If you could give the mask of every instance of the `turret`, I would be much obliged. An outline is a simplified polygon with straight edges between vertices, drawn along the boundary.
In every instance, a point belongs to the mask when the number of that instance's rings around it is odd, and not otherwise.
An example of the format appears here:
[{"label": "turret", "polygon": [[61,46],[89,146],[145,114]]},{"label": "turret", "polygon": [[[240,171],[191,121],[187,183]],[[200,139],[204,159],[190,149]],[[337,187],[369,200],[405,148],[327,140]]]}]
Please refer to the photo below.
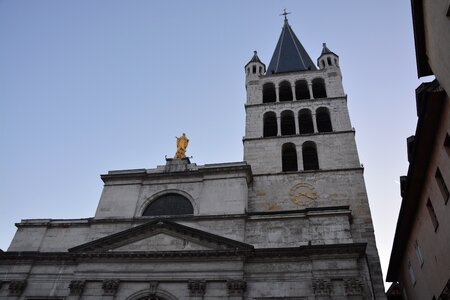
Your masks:
[{"label": "turret", "polygon": [[320,69],[337,68],[339,68],[339,56],[332,52],[326,45],[326,43],[323,43],[323,49],[320,56],[317,60],[317,64]]},{"label": "turret", "polygon": [[266,66],[262,63],[257,54],[257,51],[254,51],[254,54],[250,61],[245,65],[246,78],[246,82],[253,79],[257,79],[259,76],[263,76],[266,70]]}]

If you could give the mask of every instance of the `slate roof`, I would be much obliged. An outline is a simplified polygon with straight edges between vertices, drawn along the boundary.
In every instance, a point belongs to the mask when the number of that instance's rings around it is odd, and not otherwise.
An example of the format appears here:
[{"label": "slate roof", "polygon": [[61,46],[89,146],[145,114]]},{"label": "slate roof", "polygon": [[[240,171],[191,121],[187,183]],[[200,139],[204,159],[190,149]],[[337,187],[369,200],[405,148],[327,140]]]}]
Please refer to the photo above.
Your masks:
[{"label": "slate roof", "polygon": [[333,53],[326,45],[326,43],[323,43],[323,48],[321,54],[322,55],[326,54]]},{"label": "slate roof", "polygon": [[332,54],[336,56],[339,56],[333,52],[327,47],[326,43],[321,44],[323,45],[323,48],[321,54],[319,58],[324,55],[327,54]]},{"label": "slate roof", "polygon": [[289,72],[309,70],[317,70],[317,68],[291,28],[287,19],[285,19],[281,34],[269,65],[266,75]]},{"label": "slate roof", "polygon": [[259,58],[257,54],[257,51],[254,51],[254,55],[253,56],[249,62],[248,61],[247,66],[249,63],[256,62],[263,64]]}]

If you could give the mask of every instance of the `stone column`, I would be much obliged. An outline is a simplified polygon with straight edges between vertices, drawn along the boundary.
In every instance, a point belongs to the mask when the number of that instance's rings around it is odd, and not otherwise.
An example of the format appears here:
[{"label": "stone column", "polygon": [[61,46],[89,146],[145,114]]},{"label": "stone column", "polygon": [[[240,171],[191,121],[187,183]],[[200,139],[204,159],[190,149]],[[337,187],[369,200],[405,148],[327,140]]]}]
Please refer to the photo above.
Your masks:
[{"label": "stone column", "polygon": [[315,112],[311,114],[311,115],[313,126],[314,133],[317,133],[318,132],[317,125],[317,121]]},{"label": "stone column", "polygon": [[246,291],[246,282],[243,280],[228,280],[227,283],[228,292],[229,298],[227,299],[234,300],[240,300],[244,299],[244,295]]},{"label": "stone column", "polygon": [[295,86],[296,85],[291,86],[293,98],[293,101],[297,100],[296,99],[296,95]]},{"label": "stone column", "polygon": [[276,98],[276,102],[279,102],[279,89],[278,85],[275,85]]},{"label": "stone column", "polygon": [[281,136],[281,116],[277,115],[276,117],[277,119],[277,136]]},{"label": "stone column", "polygon": [[70,282],[69,287],[70,292],[68,298],[66,299],[71,300],[76,300],[80,299],[85,287],[86,283],[84,280],[74,280]]},{"label": "stone column", "polygon": [[299,126],[298,111],[296,115],[294,112],[295,128],[295,132],[296,134],[300,134]]},{"label": "stone column", "polygon": [[312,83],[310,82],[308,82],[308,86],[310,97],[310,99],[314,99],[313,91],[312,87]]}]

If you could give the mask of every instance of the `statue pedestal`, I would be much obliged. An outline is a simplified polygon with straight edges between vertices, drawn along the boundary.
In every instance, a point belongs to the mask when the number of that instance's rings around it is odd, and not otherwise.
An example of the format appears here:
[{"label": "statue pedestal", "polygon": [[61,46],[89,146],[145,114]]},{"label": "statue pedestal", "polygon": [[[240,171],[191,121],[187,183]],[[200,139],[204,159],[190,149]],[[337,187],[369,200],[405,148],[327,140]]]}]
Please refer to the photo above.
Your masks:
[{"label": "statue pedestal", "polygon": [[166,158],[165,172],[179,172],[188,171],[188,165],[190,165],[191,164],[189,158],[187,157],[183,158],[177,159],[170,158]]}]

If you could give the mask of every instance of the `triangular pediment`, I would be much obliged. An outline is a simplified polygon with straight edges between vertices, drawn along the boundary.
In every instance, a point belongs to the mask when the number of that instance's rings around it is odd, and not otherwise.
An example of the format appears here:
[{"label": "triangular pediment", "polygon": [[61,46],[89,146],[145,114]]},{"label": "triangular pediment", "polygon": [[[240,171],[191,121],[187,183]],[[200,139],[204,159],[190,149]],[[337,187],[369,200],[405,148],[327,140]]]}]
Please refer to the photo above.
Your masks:
[{"label": "triangular pediment", "polygon": [[253,249],[253,246],[203,231],[173,222],[165,220],[156,220],[92,241],[70,249],[68,252],[140,252],[144,251],[151,252],[195,251],[249,250]]},{"label": "triangular pediment", "polygon": [[128,243],[124,245],[110,250],[111,251],[171,251],[204,250],[216,250],[216,247],[211,248],[211,245],[203,245],[192,239],[188,239],[181,237],[183,236],[178,237],[170,235],[170,233],[161,232],[152,236],[134,242]]}]

